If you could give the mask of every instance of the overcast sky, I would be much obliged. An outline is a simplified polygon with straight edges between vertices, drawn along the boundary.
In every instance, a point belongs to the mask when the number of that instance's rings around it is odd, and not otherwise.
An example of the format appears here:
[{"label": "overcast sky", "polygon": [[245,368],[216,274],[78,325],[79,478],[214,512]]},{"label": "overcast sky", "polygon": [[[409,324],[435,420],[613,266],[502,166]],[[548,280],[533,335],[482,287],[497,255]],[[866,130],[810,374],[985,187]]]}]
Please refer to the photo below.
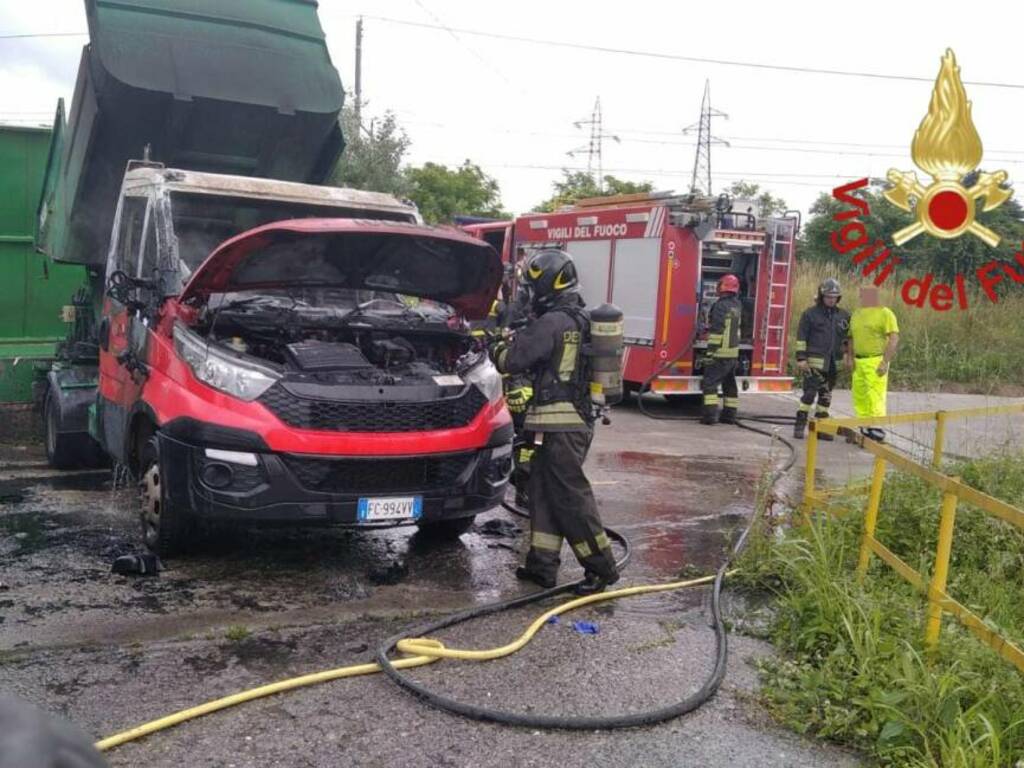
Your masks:
[{"label": "overcast sky", "polygon": [[[1020,141],[1024,80],[1015,42],[1024,14],[1020,3],[1006,3],[991,17],[966,18],[964,2],[930,2],[926,17],[920,4],[865,0],[850,4],[745,1],[723,4],[676,2],[619,3],[571,2],[466,2],[462,0],[320,0],[320,14],[334,63],[347,90],[353,86],[355,16],[365,13],[363,87],[368,116],[393,109],[413,141],[409,161],[457,164],[468,157],[499,181],[506,208],[522,212],[548,196],[561,167],[586,168],[587,154],[566,155],[588,142],[587,128],[574,128],[574,120],[589,119],[596,96],[601,98],[605,131],[620,138],[604,140],[603,170],[625,179],[653,181],[657,189],[688,190],[694,159],[694,139],[679,132],[698,119],[705,78],[710,80],[713,106],[729,115],[713,122],[714,133],[732,144],[713,148],[713,183],[716,192],[739,178],[758,182],[805,212],[815,197],[841,181],[868,175],[882,176],[890,166],[911,170],[909,142],[927,107],[932,83],[783,71],[589,51],[396,24],[378,17],[545,40],[709,59],[934,78],[947,45],[956,52],[990,169],[1006,168],[1012,180],[1024,176],[1024,142]],[[50,121],[57,96],[70,99],[84,37],[0,40],[0,121]],[[0,34],[85,31],[83,0],[0,0]],[[1009,83],[1017,88],[971,85],[969,81]]]}]

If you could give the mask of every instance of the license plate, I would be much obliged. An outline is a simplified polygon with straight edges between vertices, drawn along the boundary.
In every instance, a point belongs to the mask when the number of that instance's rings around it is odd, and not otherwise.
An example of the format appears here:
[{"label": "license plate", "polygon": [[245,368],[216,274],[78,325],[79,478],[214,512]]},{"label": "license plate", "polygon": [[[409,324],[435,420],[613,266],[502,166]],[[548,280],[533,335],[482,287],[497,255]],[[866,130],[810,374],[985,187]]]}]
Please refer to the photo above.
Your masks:
[{"label": "license plate", "polygon": [[422,514],[422,497],[416,496],[414,497],[360,498],[358,504],[358,518],[359,522],[368,521],[395,520],[418,520]]}]

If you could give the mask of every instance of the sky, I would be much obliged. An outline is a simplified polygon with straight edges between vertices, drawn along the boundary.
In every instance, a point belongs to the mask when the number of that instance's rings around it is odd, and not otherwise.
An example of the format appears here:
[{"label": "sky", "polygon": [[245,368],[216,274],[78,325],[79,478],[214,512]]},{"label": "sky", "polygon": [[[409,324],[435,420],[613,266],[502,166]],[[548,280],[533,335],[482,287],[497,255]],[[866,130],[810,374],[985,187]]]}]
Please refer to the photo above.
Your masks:
[{"label": "sky", "polygon": [[[548,197],[563,168],[587,170],[589,127],[575,122],[590,119],[596,98],[601,97],[604,172],[633,181],[651,181],[657,190],[688,190],[693,167],[695,137],[681,131],[698,120],[705,81],[710,81],[711,106],[729,116],[713,118],[712,134],[730,143],[712,147],[712,183],[715,194],[741,178],[761,185],[805,213],[818,195],[847,180],[884,174],[889,167],[912,170],[908,145],[925,112],[941,56],[948,46],[955,51],[985,151],[984,167],[1024,178],[1024,144],[1018,119],[1024,108],[1024,70],[1015,54],[1014,31],[1024,23],[1024,5],[1006,2],[992,18],[966,16],[963,2],[934,1],[928,4],[867,1],[845,4],[735,0],[727,4],[660,2],[633,3],[429,0],[320,0],[320,15],[333,61],[347,90],[354,88],[354,32],[356,17],[364,14],[363,95],[367,119],[392,109],[412,141],[408,162],[456,165],[469,158],[499,182],[505,208],[522,213]],[[84,36],[0,40],[0,122],[50,122],[58,96],[70,101]],[[86,31],[83,0],[0,0],[0,35]],[[657,54],[640,56],[478,36],[470,31]],[[801,72],[730,64],[725,61],[924,78],[909,80]],[[717,62],[680,60],[664,56],[712,59]],[[970,81],[1008,84],[1016,87],[974,84]]]}]

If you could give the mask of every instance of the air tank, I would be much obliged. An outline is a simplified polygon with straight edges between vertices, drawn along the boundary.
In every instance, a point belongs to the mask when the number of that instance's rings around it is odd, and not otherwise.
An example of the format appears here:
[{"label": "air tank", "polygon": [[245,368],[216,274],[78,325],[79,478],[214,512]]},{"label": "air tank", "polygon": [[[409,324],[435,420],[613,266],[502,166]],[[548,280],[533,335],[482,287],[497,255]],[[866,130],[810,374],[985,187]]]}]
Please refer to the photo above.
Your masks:
[{"label": "air tank", "polygon": [[613,405],[622,399],[623,390],[621,366],[623,349],[623,313],[617,306],[605,303],[590,312],[590,320],[591,394],[594,401],[600,404]]}]

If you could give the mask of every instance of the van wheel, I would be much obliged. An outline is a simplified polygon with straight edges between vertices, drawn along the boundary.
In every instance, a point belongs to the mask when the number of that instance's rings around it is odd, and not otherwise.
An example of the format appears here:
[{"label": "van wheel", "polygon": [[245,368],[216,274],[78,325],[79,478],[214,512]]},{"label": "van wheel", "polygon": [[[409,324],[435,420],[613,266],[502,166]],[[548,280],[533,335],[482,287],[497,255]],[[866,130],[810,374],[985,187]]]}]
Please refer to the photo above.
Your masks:
[{"label": "van wheel", "polygon": [[162,556],[171,556],[183,552],[187,547],[192,530],[192,521],[187,512],[169,503],[165,485],[163,481],[164,476],[157,436],[151,436],[145,445],[140,466],[139,484],[140,498],[140,516],[144,543],[149,550]]},{"label": "van wheel", "polygon": [[457,538],[468,531],[474,522],[475,516],[442,520],[423,523],[419,524],[419,529],[424,536],[441,540],[452,540]]},{"label": "van wheel", "polygon": [[86,433],[61,433],[59,429],[59,407],[56,394],[50,388],[44,403],[45,449],[49,465],[56,469],[75,469],[102,466],[103,454],[98,444]]}]

